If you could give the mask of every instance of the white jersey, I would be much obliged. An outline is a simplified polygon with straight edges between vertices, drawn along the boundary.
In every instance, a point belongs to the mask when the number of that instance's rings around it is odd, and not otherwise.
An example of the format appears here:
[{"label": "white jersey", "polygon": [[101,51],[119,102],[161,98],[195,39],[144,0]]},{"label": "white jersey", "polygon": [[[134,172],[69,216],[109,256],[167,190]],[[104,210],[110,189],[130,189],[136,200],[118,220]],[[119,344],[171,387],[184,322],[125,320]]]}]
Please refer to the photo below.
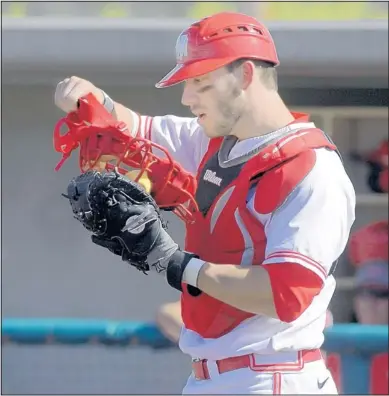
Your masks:
[{"label": "white jersey", "polygon": [[[355,191],[339,157],[335,152],[324,149],[316,149],[316,161],[312,169],[293,191],[282,205],[273,212],[265,214],[259,213],[255,207],[254,191],[250,192],[247,205],[251,212],[263,225],[267,240],[264,265],[281,265],[285,263],[296,263],[316,273],[323,281],[322,289],[301,316],[289,323],[262,315],[257,315],[245,321],[226,335],[215,339],[204,339],[198,334],[184,327],[181,332],[180,345],[181,350],[195,358],[214,360],[252,353],[263,355],[270,355],[278,351],[293,351],[320,348],[324,339],[323,332],[326,320],[326,311],[335,289],[335,279],[329,272],[332,265],[344,251],[348,240],[351,227],[355,219]],[[134,113],[135,124],[134,131],[168,149],[173,158],[187,170],[195,174],[208,147],[209,140],[195,119],[172,116],[153,117],[139,116]],[[262,145],[272,134],[252,138],[236,143],[229,155],[229,160],[243,155],[257,146]],[[316,127],[312,122],[293,123],[288,127],[291,131]]]}]

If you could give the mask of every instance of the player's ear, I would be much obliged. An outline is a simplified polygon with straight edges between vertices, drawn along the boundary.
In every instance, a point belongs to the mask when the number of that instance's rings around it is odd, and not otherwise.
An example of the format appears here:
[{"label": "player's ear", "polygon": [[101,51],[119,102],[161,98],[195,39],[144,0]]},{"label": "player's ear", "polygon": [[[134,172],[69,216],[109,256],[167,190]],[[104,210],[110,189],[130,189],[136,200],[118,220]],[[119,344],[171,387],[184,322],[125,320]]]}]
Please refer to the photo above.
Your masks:
[{"label": "player's ear", "polygon": [[245,90],[250,86],[254,78],[256,72],[256,68],[254,63],[252,61],[248,60],[244,62],[243,62],[240,68],[240,75],[241,87],[244,91]]}]

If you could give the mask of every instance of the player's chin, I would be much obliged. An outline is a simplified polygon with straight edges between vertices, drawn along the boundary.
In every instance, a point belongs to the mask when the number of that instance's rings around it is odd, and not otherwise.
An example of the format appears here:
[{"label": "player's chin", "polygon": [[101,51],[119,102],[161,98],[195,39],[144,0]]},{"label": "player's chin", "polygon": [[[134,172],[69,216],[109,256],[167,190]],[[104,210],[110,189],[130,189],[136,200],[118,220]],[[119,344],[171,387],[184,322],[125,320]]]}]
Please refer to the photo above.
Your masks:
[{"label": "player's chin", "polygon": [[210,123],[208,124],[204,124],[202,125],[204,133],[205,133],[208,138],[215,138],[225,136],[225,134],[216,127]]},{"label": "player's chin", "polygon": [[219,137],[216,134],[212,133],[212,131],[205,128],[203,129],[205,134],[208,138],[212,138]]}]

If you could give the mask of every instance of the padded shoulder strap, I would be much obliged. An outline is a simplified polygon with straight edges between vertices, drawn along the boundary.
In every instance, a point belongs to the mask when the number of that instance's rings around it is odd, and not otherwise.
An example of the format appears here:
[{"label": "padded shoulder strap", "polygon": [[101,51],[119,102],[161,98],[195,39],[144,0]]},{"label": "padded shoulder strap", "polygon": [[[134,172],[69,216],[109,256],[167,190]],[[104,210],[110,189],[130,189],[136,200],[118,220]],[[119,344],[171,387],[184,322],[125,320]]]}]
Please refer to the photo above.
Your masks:
[{"label": "padded shoulder strap", "polygon": [[198,169],[198,176],[201,172],[201,170],[206,162],[218,151],[222,143],[223,139],[222,137],[218,138],[214,138],[210,139],[209,143],[208,148],[202,159]]}]

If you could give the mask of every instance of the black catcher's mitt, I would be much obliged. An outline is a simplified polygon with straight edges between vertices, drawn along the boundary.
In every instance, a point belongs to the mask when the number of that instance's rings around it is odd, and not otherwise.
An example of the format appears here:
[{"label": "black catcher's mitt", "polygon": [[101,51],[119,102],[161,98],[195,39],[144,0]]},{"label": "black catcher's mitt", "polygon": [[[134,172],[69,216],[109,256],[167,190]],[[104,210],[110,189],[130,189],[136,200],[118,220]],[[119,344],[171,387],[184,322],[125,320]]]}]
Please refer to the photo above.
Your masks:
[{"label": "black catcher's mitt", "polygon": [[102,173],[92,170],[71,179],[67,189],[67,195],[63,194],[70,202],[74,216],[78,220],[92,233],[92,241],[98,245],[106,248],[143,272],[147,272],[153,267],[159,272],[166,269],[167,263],[174,252],[178,249],[178,245],[173,241],[165,230],[166,226],[160,215],[160,210],[153,198],[145,191],[141,185],[115,172]]}]

